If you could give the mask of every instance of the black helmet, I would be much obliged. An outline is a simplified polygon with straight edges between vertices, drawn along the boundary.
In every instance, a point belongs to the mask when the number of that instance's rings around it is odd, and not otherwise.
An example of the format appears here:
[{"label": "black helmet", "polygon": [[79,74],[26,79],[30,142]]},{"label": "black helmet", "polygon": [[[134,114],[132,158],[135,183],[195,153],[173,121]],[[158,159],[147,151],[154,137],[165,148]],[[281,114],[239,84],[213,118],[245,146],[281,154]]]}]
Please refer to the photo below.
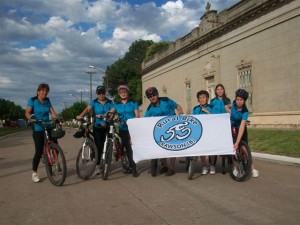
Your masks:
[{"label": "black helmet", "polygon": [[235,93],[236,97],[241,97],[242,98],[246,101],[249,95],[247,91],[243,89],[238,89]]},{"label": "black helmet", "polygon": [[56,120],[55,122],[55,126],[52,130],[51,133],[51,137],[57,139],[59,139],[65,136],[65,130],[62,129],[62,121]]},{"label": "black helmet", "polygon": [[106,92],[105,87],[103,86],[98,86],[96,89],[96,94],[105,94]]},{"label": "black helmet", "polygon": [[84,128],[81,128],[77,131],[76,132],[73,136],[73,137],[78,138],[80,138],[84,136],[85,132]]},{"label": "black helmet", "polygon": [[209,97],[209,93],[207,91],[203,90],[202,90],[198,92],[197,95],[197,99],[198,99],[200,95],[206,95],[208,99]]},{"label": "black helmet", "polygon": [[154,96],[158,95],[158,91],[156,87],[149,87],[145,92],[145,96],[146,94],[147,98],[152,98],[150,97]]}]

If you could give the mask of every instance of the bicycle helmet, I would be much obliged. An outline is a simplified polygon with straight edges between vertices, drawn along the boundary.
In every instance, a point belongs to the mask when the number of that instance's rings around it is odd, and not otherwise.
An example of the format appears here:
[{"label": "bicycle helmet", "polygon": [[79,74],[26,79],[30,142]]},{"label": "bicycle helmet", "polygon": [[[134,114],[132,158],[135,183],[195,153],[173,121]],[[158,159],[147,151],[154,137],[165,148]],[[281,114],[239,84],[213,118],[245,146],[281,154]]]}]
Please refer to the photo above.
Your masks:
[{"label": "bicycle helmet", "polygon": [[156,87],[149,87],[145,92],[145,96],[146,94],[147,98],[152,98],[150,97],[154,96],[158,95],[158,91]]},{"label": "bicycle helmet", "polygon": [[65,129],[64,131],[60,125],[56,125],[56,126],[51,132],[51,137],[57,139],[59,139],[65,136]]},{"label": "bicycle helmet", "polygon": [[84,128],[81,128],[77,131],[76,132],[73,136],[73,137],[78,138],[82,138],[83,137],[85,132]]},{"label": "bicycle helmet", "polygon": [[247,91],[243,89],[238,89],[235,93],[236,97],[241,97],[242,98],[246,101],[249,95]]},{"label": "bicycle helmet", "polygon": [[96,94],[105,94],[106,92],[106,90],[104,86],[98,86],[96,89]]},{"label": "bicycle helmet", "polygon": [[118,92],[122,89],[123,89],[127,90],[128,94],[130,91],[129,86],[125,84],[122,84],[118,86]]},{"label": "bicycle helmet", "polygon": [[198,99],[200,95],[206,95],[208,99],[209,97],[209,93],[207,91],[203,90],[202,90],[198,92],[197,95],[197,99]]}]

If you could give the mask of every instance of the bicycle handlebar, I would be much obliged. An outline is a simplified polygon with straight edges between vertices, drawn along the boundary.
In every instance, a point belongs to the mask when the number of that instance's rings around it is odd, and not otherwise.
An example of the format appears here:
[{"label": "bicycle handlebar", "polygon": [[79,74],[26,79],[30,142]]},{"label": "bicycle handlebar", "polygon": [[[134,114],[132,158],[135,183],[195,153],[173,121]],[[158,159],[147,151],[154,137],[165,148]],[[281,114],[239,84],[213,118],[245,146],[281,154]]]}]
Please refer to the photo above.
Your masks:
[{"label": "bicycle handlebar", "polygon": [[30,125],[35,124],[40,124],[45,126],[46,125],[60,124],[64,121],[63,120],[59,118],[50,120],[48,121],[38,120],[34,118],[30,118],[28,121],[29,126]]},{"label": "bicycle handlebar", "polygon": [[107,112],[106,114],[102,115],[98,114],[97,116],[96,114],[96,118],[103,119],[104,121],[113,122],[118,122],[125,116],[122,114],[118,115],[118,118],[114,118],[116,114],[112,112]]}]

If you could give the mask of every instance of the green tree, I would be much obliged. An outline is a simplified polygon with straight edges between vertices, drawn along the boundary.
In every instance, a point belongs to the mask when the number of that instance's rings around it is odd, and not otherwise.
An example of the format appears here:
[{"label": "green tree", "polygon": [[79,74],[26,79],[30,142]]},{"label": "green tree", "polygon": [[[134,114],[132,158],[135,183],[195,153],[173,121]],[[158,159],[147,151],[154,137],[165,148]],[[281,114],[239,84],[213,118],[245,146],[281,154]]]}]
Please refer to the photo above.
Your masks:
[{"label": "green tree", "polygon": [[5,99],[1,98],[0,99],[0,119],[3,119],[8,120],[6,119],[12,120],[16,120],[20,118],[25,118],[25,109],[24,109],[20,106],[15,104],[15,103]]},{"label": "green tree", "polygon": [[128,84],[131,90],[131,97],[141,105],[142,100],[141,89],[142,89],[141,82],[141,65],[146,55],[147,50],[154,42],[150,40],[137,40],[129,47],[129,51],[125,54],[123,58],[119,58],[116,62],[111,65],[107,67],[106,74],[104,78],[104,84],[108,89],[109,93],[112,97],[116,99],[118,98],[117,87],[120,84],[124,84],[124,83]]},{"label": "green tree", "polygon": [[146,60],[150,58],[156,53],[168,47],[169,46],[169,42],[163,41],[162,42],[158,42],[153,44],[148,48],[146,52],[146,56],[145,58]]},{"label": "green tree", "polygon": [[75,102],[72,106],[63,110],[60,114],[61,117],[66,121],[70,120],[75,119],[77,115],[78,115],[87,107],[87,103],[85,102]]}]

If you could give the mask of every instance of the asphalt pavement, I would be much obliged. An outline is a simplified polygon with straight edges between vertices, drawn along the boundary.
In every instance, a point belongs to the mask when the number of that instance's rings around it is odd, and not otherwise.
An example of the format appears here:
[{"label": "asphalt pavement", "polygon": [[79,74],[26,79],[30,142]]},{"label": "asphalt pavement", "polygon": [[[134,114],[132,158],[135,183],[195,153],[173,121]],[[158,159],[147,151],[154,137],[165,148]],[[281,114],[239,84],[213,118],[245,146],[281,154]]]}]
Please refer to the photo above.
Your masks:
[{"label": "asphalt pavement", "polygon": [[40,183],[33,183],[31,179],[31,166],[34,147],[30,131],[12,135],[0,139],[0,225],[80,225],[84,224],[115,225],[222,225],[287,225],[295,225],[300,223],[300,166],[299,159],[288,157],[257,153],[253,153],[255,165],[260,172],[260,178],[251,178],[244,182],[237,182],[232,180],[228,173],[223,176],[219,159],[216,168],[218,172],[214,175],[200,175],[200,164],[197,165],[195,176],[192,180],[188,180],[184,163],[176,163],[176,175],[169,177],[162,175],[153,178],[150,174],[149,161],[138,162],[139,177],[135,178],[130,175],[122,173],[120,162],[114,162],[108,180],[104,181],[101,177],[95,174],[87,181],[81,180],[76,173],[76,158],[82,139],[76,139],[72,137],[74,129],[67,129],[66,136],[59,141],[67,159],[67,179],[62,187],[54,187],[47,178],[44,165],[39,166]]}]

